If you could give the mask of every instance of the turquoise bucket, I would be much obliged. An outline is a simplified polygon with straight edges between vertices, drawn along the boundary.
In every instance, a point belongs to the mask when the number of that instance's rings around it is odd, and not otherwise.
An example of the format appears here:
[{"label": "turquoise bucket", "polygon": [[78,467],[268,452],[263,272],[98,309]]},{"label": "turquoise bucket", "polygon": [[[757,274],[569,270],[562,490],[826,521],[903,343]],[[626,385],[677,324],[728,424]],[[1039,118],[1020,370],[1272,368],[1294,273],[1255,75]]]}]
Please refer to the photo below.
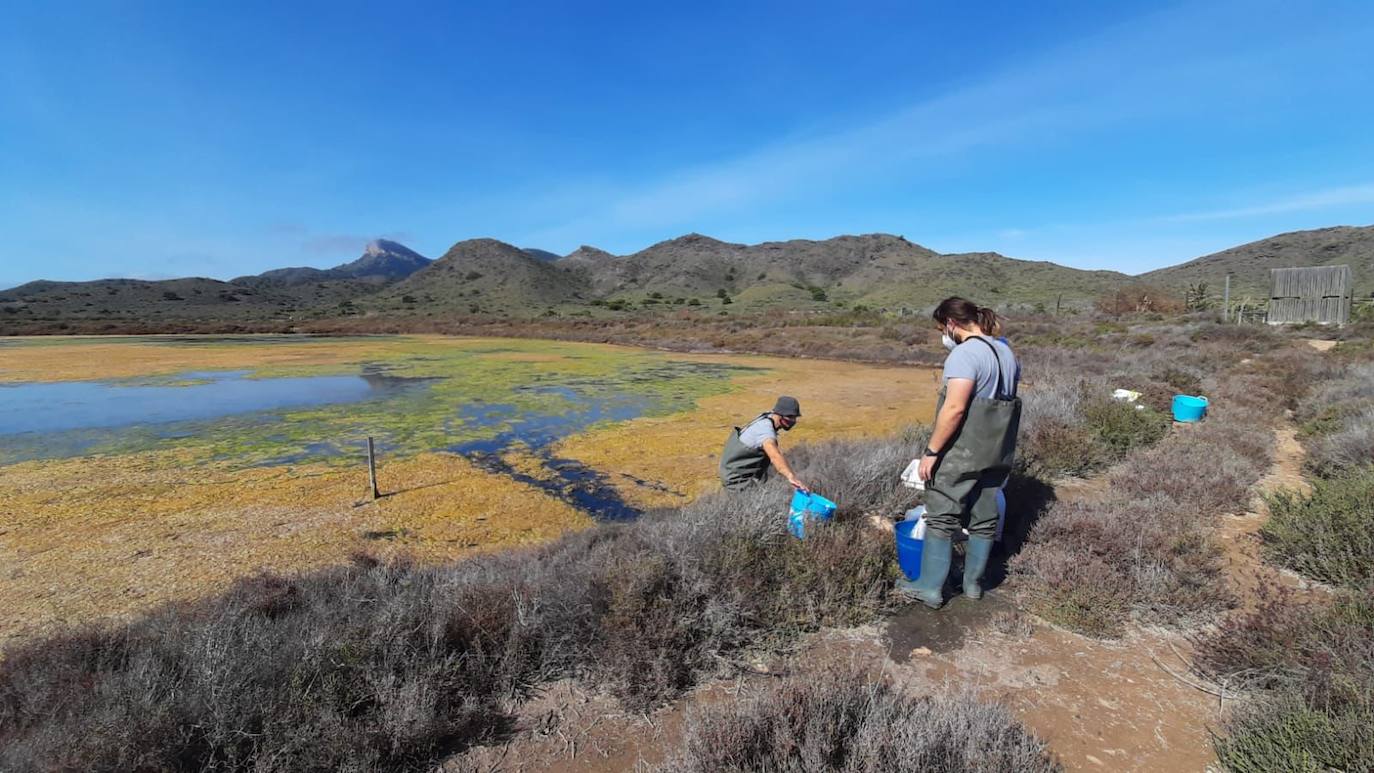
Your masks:
[{"label": "turquoise bucket", "polygon": [[798,490],[794,493],[789,510],[789,531],[799,539],[804,539],[806,522],[810,520],[829,521],[838,507],[833,501],[814,493],[807,494]]},{"label": "turquoise bucket", "polygon": [[1199,396],[1176,395],[1172,402],[1172,411],[1175,422],[1198,422],[1205,416],[1208,406],[1208,401],[1205,397]]}]

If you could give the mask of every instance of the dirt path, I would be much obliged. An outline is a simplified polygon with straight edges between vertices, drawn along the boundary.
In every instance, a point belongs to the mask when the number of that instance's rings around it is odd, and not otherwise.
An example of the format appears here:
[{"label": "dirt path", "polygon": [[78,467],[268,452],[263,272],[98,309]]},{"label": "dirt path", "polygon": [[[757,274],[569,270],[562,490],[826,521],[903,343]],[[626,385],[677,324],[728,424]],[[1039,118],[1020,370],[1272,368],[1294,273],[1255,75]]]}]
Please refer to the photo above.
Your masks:
[{"label": "dirt path", "polygon": [[956,599],[948,610],[934,616],[919,607],[910,609],[889,623],[890,657],[907,689],[921,694],[950,685],[974,685],[988,698],[1009,707],[1019,719],[1046,741],[1068,770],[1155,771],[1203,771],[1212,759],[1207,730],[1219,717],[1218,699],[1187,684],[1184,677],[1189,648],[1182,636],[1167,632],[1135,631],[1119,641],[1100,641],[1036,623],[1028,635],[999,634],[993,617],[999,612],[1011,613],[1011,602],[991,596],[979,605]]},{"label": "dirt path", "polygon": [[[1322,592],[1319,586],[1290,571],[1278,569],[1263,561],[1260,529],[1269,516],[1267,505],[1260,495],[1284,489],[1307,491],[1310,487],[1302,472],[1306,451],[1297,438],[1297,431],[1289,418],[1275,431],[1275,459],[1270,471],[1255,487],[1256,495],[1251,511],[1226,517],[1218,530],[1219,542],[1223,549],[1227,577],[1233,592],[1239,600],[1241,612],[1253,609],[1262,588],[1279,586],[1303,593]],[[1310,341],[1313,345],[1327,341]]]},{"label": "dirt path", "polygon": [[[992,632],[984,611],[964,613],[970,619],[932,622],[936,618],[916,610],[892,620],[888,628],[894,662],[906,660],[914,690],[932,689],[949,682],[973,683],[988,690],[989,696],[1011,707],[1027,726],[1049,742],[1068,770],[1151,771],[1205,771],[1213,759],[1208,729],[1221,719],[1222,700],[1189,671],[1192,645],[1179,633],[1161,630],[1136,630],[1120,641],[1097,641],[1039,624],[1028,637],[1018,641]],[[1247,513],[1225,517],[1215,533],[1223,551],[1226,577],[1243,610],[1253,608],[1259,588],[1279,584],[1303,591],[1313,587],[1294,574],[1277,571],[1262,561],[1259,530],[1268,515],[1260,494],[1283,488],[1306,488],[1302,470],[1305,453],[1290,419],[1275,430],[1275,458],[1269,473],[1257,483],[1253,508]],[[945,637],[964,634],[966,641],[940,652],[941,627]],[[936,642],[915,654],[904,659],[902,649],[923,639]]]}]

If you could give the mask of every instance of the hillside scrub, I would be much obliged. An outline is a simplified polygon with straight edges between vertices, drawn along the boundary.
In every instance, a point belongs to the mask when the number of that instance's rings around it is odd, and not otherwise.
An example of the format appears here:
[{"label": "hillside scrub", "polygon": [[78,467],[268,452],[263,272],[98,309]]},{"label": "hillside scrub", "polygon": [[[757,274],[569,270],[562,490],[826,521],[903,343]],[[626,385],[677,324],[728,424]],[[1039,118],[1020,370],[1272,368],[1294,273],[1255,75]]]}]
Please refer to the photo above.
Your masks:
[{"label": "hillside scrub", "polygon": [[1280,491],[1266,497],[1270,515],[1262,529],[1265,557],[1272,562],[1314,579],[1331,584],[1359,588],[1374,581],[1374,463],[1363,467],[1344,471],[1339,476],[1316,480],[1310,493]]},{"label": "hillside scrub", "polygon": [[1288,593],[1273,592],[1250,614],[1227,620],[1197,643],[1196,667],[1206,676],[1231,689],[1251,689],[1251,697],[1229,716],[1214,741],[1219,760],[1227,769],[1235,772],[1358,770],[1374,770],[1374,584],[1363,588],[1338,594],[1333,601],[1315,606]]},{"label": "hillside scrub", "polygon": [[1355,361],[1343,365],[1325,377],[1303,401],[1297,415],[1304,436],[1308,441],[1309,454],[1306,463],[1308,470],[1319,476],[1332,476],[1374,460],[1374,362]]},{"label": "hillside scrub", "polygon": [[[1026,547],[1011,561],[1011,574],[1020,581],[1033,610],[1050,621],[1092,636],[1118,635],[1131,617],[1147,621],[1192,624],[1203,622],[1232,603],[1226,588],[1215,580],[1221,570],[1218,552],[1209,537],[1217,516],[1245,508],[1252,486],[1270,465],[1272,424],[1290,398],[1286,382],[1297,378],[1303,359],[1275,355],[1262,364],[1237,365],[1206,381],[1214,406],[1205,423],[1177,428],[1158,444],[1138,446],[1110,472],[1107,497],[1095,503],[1052,503],[1031,532]],[[1029,441],[1037,437],[1033,422]],[[1028,462],[1036,463],[1032,448]]]},{"label": "hillside scrub", "polygon": [[1310,493],[1281,491],[1267,497],[1271,516],[1261,529],[1266,559],[1337,587],[1327,599],[1298,598],[1291,592],[1272,591],[1248,614],[1227,619],[1197,641],[1197,669],[1222,685],[1250,690],[1249,700],[1229,717],[1214,743],[1219,759],[1228,770],[1241,772],[1277,770],[1311,771],[1342,770],[1374,770],[1374,540],[1374,470],[1368,456],[1330,454],[1328,443],[1366,421],[1361,403],[1370,399],[1370,363],[1357,360],[1338,365],[1303,398],[1296,411],[1310,453],[1309,468],[1318,474]]},{"label": "hillside scrub", "polygon": [[1322,582],[1359,589],[1374,579],[1374,361],[1354,360],[1343,363],[1325,377],[1302,400],[1296,413],[1308,451],[1307,469],[1317,475],[1310,493],[1278,491],[1266,498],[1271,516],[1262,529],[1266,559]]},{"label": "hillside scrub", "polygon": [[834,667],[814,673],[801,673],[745,699],[714,704],[689,714],[680,750],[662,769],[666,773],[715,773],[723,771],[841,771],[856,773],[881,773],[903,771],[939,771],[943,773],[1017,771],[1050,773],[1061,769],[1046,750],[1045,744],[1022,728],[1004,708],[978,701],[974,696],[960,693],[918,698],[900,694],[883,681],[873,682],[861,671]]}]

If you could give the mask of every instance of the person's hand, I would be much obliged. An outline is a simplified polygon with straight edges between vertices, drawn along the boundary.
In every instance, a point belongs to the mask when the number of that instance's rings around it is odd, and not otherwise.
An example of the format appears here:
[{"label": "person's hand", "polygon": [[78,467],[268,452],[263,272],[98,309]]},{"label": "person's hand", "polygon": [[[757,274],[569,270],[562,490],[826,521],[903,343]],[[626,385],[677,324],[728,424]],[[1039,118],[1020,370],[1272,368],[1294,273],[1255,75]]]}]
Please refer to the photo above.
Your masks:
[{"label": "person's hand", "polygon": [[934,469],[939,457],[929,456],[922,456],[918,470],[918,475],[921,480],[927,482],[932,481]]},{"label": "person's hand", "polygon": [[801,492],[806,494],[810,494],[810,489],[800,480],[794,476],[788,478],[788,482]]}]

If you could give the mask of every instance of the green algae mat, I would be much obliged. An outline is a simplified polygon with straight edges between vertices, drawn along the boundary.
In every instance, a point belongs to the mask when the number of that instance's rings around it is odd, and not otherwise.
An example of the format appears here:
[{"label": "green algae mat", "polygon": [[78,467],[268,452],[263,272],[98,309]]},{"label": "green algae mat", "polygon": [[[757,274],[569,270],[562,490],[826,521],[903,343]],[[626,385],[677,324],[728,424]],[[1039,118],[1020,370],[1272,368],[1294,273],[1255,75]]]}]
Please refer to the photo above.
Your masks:
[{"label": "green algae mat", "polygon": [[245,466],[311,462],[350,463],[366,437],[374,437],[383,451],[394,456],[446,450],[465,455],[494,454],[517,447],[539,450],[573,434],[629,419],[687,411],[701,398],[730,391],[733,379],[759,369],[738,364],[690,361],[679,356],[604,345],[544,341],[434,337],[373,337],[326,339],[299,336],[165,337],[30,339],[9,342],[0,357],[0,463],[173,449],[189,452],[190,458]]}]

